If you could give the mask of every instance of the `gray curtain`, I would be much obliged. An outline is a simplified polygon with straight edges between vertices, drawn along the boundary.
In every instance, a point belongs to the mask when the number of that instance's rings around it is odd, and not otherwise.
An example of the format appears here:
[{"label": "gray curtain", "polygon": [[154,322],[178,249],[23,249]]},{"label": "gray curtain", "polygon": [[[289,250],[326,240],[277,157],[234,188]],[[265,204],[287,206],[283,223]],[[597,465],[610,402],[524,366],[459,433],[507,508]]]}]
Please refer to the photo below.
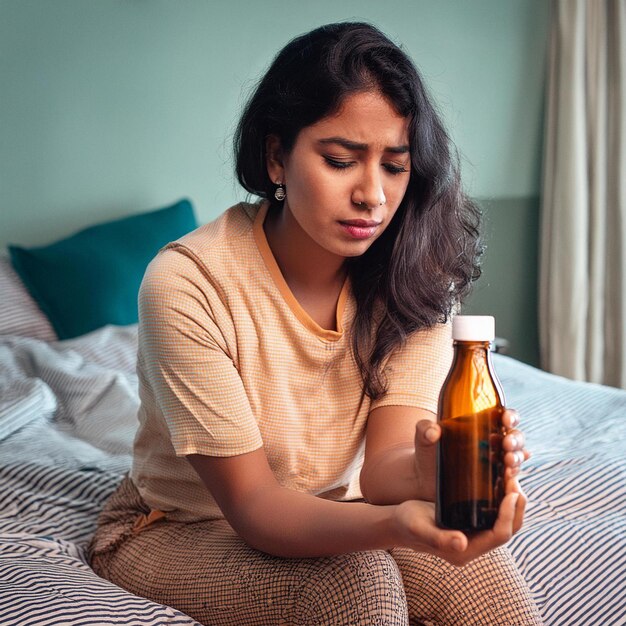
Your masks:
[{"label": "gray curtain", "polygon": [[626,0],[553,0],[550,38],[542,196],[542,237],[540,249],[540,309],[539,313],[541,364],[544,369],[564,376],[626,388]]}]

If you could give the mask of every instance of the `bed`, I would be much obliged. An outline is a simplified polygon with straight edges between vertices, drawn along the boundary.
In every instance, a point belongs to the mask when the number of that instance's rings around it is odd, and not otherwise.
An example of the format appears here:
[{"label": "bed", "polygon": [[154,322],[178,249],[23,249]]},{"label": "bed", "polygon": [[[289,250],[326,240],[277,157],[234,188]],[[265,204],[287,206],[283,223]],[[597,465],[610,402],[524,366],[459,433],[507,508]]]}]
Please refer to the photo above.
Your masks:
[{"label": "bed", "polygon": [[[0,625],[28,626],[106,624],[198,624],[176,610],[133,595],[98,577],[86,563],[85,548],[101,506],[129,468],[138,401],[135,365],[137,324],[107,323],[74,337],[61,340],[5,256],[0,261]],[[626,624],[626,391],[597,385],[573,382],[544,372],[500,354],[493,355],[510,406],[520,410],[532,458],[526,463],[522,481],[530,499],[525,526],[509,545],[548,626],[605,626]]]}]

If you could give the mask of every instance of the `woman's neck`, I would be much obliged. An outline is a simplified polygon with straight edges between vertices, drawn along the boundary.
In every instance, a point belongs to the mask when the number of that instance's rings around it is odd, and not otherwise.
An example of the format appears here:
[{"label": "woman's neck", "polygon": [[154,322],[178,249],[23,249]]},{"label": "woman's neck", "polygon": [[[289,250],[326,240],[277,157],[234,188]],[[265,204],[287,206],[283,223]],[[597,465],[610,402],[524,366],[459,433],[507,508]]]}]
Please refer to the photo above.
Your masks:
[{"label": "woman's neck", "polygon": [[345,259],[322,248],[305,233],[287,209],[280,212],[269,211],[263,227],[269,246],[284,277],[291,290],[295,292],[303,289],[322,292],[340,290],[346,278]]}]

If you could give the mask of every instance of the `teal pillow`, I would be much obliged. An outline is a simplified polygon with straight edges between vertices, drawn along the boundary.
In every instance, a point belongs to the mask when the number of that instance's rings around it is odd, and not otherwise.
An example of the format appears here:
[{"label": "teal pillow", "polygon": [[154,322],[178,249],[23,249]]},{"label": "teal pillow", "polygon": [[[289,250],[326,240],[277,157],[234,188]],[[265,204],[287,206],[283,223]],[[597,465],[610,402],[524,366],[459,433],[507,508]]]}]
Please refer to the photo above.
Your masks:
[{"label": "teal pillow", "polygon": [[191,203],[185,198],[172,206],[88,227],[69,237],[43,247],[24,248],[16,246],[9,246],[12,264],[26,287],[50,321],[59,338],[66,339],[81,335],[108,324],[126,325],[138,322],[137,296],[146,267],[161,247],[195,229],[197,224]]}]

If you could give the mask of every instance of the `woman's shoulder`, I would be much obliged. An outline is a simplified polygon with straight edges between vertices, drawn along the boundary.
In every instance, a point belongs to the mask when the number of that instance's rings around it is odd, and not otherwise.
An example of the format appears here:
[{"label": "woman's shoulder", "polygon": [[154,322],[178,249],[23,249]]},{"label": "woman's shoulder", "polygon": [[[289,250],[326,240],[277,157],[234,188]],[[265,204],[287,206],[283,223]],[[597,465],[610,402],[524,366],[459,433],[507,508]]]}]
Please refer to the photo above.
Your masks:
[{"label": "woman's shoulder", "polygon": [[228,209],[216,219],[200,227],[163,247],[149,265],[144,281],[156,282],[166,286],[174,280],[190,281],[199,286],[207,283],[228,283],[237,277],[245,276],[259,260],[253,233],[253,224],[259,209],[257,204],[239,203]]},{"label": "woman's shoulder", "polygon": [[224,248],[245,245],[246,238],[251,243],[254,220],[261,205],[241,202],[223,212],[218,218],[201,226],[165,247],[165,248],[182,246],[202,257],[210,257]]},{"label": "woman's shoulder", "polygon": [[255,252],[253,232],[254,221],[261,205],[240,202],[226,210],[216,219],[199,227],[175,241],[171,242],[162,249],[161,253],[171,250],[175,250],[196,259],[199,263],[207,267],[215,267],[221,264],[245,261],[247,256]]}]

